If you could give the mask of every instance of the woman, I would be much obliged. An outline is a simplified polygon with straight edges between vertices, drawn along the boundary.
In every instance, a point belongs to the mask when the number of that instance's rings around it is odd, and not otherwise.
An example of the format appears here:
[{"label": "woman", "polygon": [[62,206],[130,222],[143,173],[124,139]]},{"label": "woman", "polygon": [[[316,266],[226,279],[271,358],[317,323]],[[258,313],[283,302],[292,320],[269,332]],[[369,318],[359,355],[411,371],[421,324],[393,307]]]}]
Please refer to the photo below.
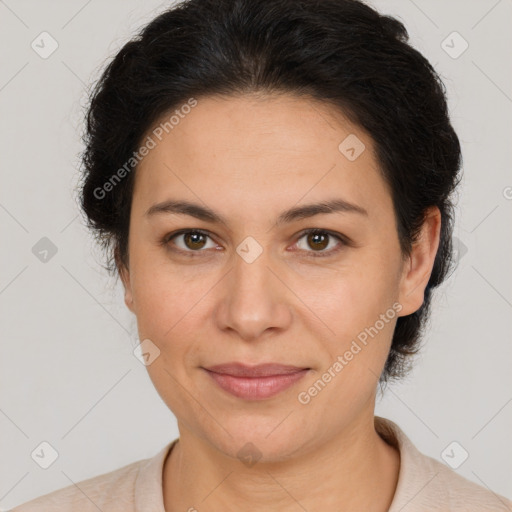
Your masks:
[{"label": "woman", "polygon": [[92,96],[87,121],[82,204],[90,226],[108,251],[110,267],[123,281],[126,305],[136,316],[143,360],[158,393],[177,418],[180,435],[153,457],[55,492],[13,509],[20,512],[36,510],[111,511],[338,511],[509,510],[512,502],[462,477],[443,464],[420,453],[394,422],[374,415],[377,385],[404,376],[409,367],[429,312],[432,291],[451,271],[452,194],[458,182],[461,162],[460,143],[450,123],[442,82],[425,58],[409,45],[405,26],[356,0],[187,0],[157,17],[133,40],[125,45],[105,70]]}]

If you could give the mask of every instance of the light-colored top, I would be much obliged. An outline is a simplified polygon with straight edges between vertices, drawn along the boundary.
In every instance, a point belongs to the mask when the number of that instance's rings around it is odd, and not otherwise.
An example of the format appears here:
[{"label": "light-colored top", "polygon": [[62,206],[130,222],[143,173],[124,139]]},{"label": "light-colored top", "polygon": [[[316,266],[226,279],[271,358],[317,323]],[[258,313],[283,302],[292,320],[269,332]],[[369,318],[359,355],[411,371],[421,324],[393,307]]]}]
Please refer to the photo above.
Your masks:
[{"label": "light-colored top", "polygon": [[[400,466],[398,483],[389,512],[417,512],[436,511],[479,512],[487,511],[498,512],[512,511],[512,501],[462,477],[446,465],[420,452],[397,425],[390,420],[375,416],[375,427],[380,436],[400,451]],[[167,455],[179,438],[168,444],[152,458],[138,461],[108,473],[91,478],[35,499],[15,508],[10,512],[99,512],[165,512],[163,499],[162,478],[163,465]]]}]

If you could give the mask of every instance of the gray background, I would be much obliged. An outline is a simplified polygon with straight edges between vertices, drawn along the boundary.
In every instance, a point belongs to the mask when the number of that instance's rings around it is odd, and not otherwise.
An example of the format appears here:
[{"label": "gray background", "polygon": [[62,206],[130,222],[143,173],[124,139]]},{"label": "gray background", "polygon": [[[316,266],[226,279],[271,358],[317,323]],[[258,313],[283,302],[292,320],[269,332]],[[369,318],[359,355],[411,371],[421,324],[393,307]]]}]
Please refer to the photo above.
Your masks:
[{"label": "gray background", "polygon": [[[156,393],[143,366],[132,352],[137,340],[135,320],[124,306],[121,290],[101,269],[101,256],[82,224],[75,201],[82,112],[87,85],[96,79],[107,58],[113,55],[141,25],[148,21],[170,3],[132,0],[84,1],[0,0],[0,153],[1,161],[0,218],[2,234],[0,270],[1,346],[0,371],[0,506],[3,511],[31,498],[151,456],[178,435],[175,419]],[[512,0],[430,0],[369,1],[380,11],[394,15],[405,23],[413,43],[434,65],[446,84],[453,123],[463,145],[464,177],[459,193],[456,232],[460,261],[458,269],[437,294],[427,340],[412,374],[402,383],[389,386],[376,412],[397,422],[421,451],[437,459],[453,440],[470,454],[457,470],[463,476],[512,498],[512,390],[510,333],[512,326],[512,274],[510,269],[512,196],[511,155],[512,72],[510,64]],[[43,440],[51,444],[60,455],[48,469],[42,469],[30,456]],[[56,51],[44,60],[30,45],[45,30],[59,43]],[[44,236],[50,240],[58,252],[44,256]],[[450,33],[457,31],[470,46],[459,56],[463,41]],[[49,39],[44,40],[45,52],[51,48]],[[454,452],[457,458],[462,453],[457,445]]]}]

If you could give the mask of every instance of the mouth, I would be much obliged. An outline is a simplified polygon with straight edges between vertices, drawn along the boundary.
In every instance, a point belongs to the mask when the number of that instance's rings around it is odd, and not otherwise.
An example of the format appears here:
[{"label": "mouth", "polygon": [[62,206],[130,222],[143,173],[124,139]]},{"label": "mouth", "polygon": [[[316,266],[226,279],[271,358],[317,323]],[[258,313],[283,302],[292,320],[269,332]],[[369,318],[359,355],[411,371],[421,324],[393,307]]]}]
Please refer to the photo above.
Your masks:
[{"label": "mouth", "polygon": [[286,390],[303,378],[308,373],[311,368],[300,367],[275,363],[269,363],[252,366],[239,363],[228,363],[205,368],[203,368],[206,372],[220,388],[236,397],[247,400],[261,400],[270,398]]}]

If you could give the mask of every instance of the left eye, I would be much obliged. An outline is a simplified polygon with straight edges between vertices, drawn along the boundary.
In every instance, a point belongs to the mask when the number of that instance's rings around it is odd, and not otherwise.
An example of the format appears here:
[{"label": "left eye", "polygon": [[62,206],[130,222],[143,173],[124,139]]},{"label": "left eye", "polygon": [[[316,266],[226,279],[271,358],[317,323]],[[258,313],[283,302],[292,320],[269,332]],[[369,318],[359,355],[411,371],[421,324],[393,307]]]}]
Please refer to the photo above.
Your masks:
[{"label": "left eye", "polygon": [[[317,257],[318,256],[326,256],[338,251],[344,243],[340,236],[335,235],[326,230],[315,229],[314,230],[310,230],[302,234],[297,243],[299,249],[311,253],[309,256]],[[300,241],[305,239],[308,246],[314,250],[309,250],[306,248],[300,247]],[[334,243],[334,247],[328,250],[324,250],[331,245],[330,242],[334,239],[339,242],[338,247]],[[321,254],[314,254],[319,253]]]}]

